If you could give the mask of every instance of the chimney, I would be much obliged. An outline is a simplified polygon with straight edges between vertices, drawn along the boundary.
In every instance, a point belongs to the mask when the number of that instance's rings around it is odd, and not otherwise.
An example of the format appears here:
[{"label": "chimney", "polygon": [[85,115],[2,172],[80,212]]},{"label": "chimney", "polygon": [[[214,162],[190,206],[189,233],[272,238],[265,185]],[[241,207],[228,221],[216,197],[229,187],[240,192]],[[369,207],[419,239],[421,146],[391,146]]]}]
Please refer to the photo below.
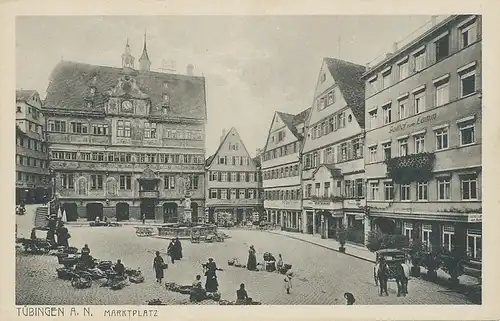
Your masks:
[{"label": "chimney", "polygon": [[220,143],[222,144],[223,141],[225,136],[226,136],[226,132],[224,128],[222,130],[222,134],[220,138]]},{"label": "chimney", "polygon": [[393,53],[397,51],[398,49],[398,44],[399,43],[395,42],[393,44]]},{"label": "chimney", "polygon": [[437,23],[437,17],[439,16],[435,15],[432,15],[431,18],[431,24],[433,28]]},{"label": "chimney", "polygon": [[189,76],[193,76],[193,72],[194,66],[192,64],[188,64],[186,68],[186,74]]}]

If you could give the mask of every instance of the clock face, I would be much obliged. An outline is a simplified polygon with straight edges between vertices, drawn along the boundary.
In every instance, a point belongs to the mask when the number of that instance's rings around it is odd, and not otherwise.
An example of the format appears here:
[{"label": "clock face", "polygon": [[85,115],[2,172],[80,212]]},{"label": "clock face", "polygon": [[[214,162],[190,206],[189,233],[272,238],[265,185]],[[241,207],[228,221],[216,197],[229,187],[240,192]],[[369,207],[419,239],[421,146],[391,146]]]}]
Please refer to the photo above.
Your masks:
[{"label": "clock face", "polygon": [[131,112],[133,107],[132,102],[128,101],[124,101],[122,104],[122,110],[126,112]]}]

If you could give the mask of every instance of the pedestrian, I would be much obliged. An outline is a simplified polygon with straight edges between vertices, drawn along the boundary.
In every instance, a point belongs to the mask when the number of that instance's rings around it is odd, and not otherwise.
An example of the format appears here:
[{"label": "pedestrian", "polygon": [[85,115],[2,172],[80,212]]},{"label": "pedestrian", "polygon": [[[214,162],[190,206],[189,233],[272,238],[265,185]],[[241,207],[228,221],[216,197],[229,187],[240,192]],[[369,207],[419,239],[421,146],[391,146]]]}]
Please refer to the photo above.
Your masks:
[{"label": "pedestrian", "polygon": [[176,237],[175,240],[175,250],[176,258],[177,260],[181,260],[183,256],[182,253],[182,246],[180,241],[178,237]]},{"label": "pedestrian", "polygon": [[164,261],[162,257],[160,256],[160,252],[158,251],[156,251],[156,255],[153,262],[153,268],[155,271],[156,277],[156,281],[161,284],[162,280],[164,277],[164,271],[168,266]]},{"label": "pedestrian", "polygon": [[67,228],[65,227],[63,222],[61,221],[60,220],[58,226],[57,230],[57,234],[58,238],[57,237],[58,245],[60,246],[69,247],[69,243],[68,240],[70,237],[70,235]]},{"label": "pedestrian", "polygon": [[293,273],[289,271],[286,275],[284,279],[285,285],[285,289],[287,294],[291,294],[290,293],[292,286],[292,279]]},{"label": "pedestrian", "polygon": [[116,264],[115,264],[113,269],[117,274],[119,276],[124,276],[125,274],[125,268],[123,264],[121,263],[121,259],[118,259]]},{"label": "pedestrian", "polygon": [[207,292],[217,292],[218,288],[218,282],[217,278],[216,271],[222,271],[222,269],[218,268],[217,268],[216,264],[213,259],[214,258],[209,258],[208,260],[209,262],[203,265],[206,271],[205,272],[206,279],[205,288]]},{"label": "pedestrian", "polygon": [[80,259],[83,264],[87,267],[90,268],[92,264],[91,259],[90,253],[90,249],[88,246],[88,244],[85,244],[83,248],[81,250],[81,257]]},{"label": "pedestrian", "polygon": [[253,245],[251,245],[249,249],[249,252],[247,264],[247,269],[251,271],[253,271],[257,270],[256,252]]},{"label": "pedestrian", "polygon": [[278,256],[278,260],[276,264],[278,272],[281,273],[281,271],[283,267],[283,261],[282,256],[280,253]]},{"label": "pedestrian", "polygon": [[379,266],[377,272],[377,276],[380,286],[380,295],[381,297],[385,291],[386,296],[388,296],[387,284],[388,280],[389,273],[387,264],[384,258],[382,257],[379,262]]},{"label": "pedestrian", "polygon": [[142,215],[142,220],[143,226],[145,223],[145,221],[146,217],[144,213]]},{"label": "pedestrian", "polygon": [[176,249],[176,244],[175,239],[172,239],[168,246],[167,251],[167,256],[170,256],[171,260],[171,263],[174,264],[174,262],[176,255],[175,253]]},{"label": "pedestrian", "polygon": [[353,305],[355,303],[355,299],[352,293],[348,292],[346,292],[345,294],[344,292],[344,297],[346,300],[346,304],[349,305]]},{"label": "pedestrian", "polygon": [[243,305],[248,303],[249,299],[247,292],[245,289],[245,286],[242,282],[240,285],[240,289],[236,291],[237,297],[236,304],[243,304]]},{"label": "pedestrian", "polygon": [[33,240],[35,240],[37,238],[36,235],[36,230],[34,227],[31,232],[30,238]]},{"label": "pedestrian", "polygon": [[196,275],[196,278],[192,285],[192,287],[190,293],[190,301],[193,302],[198,302],[202,301],[205,297],[206,293],[202,286],[201,279],[201,275]]}]

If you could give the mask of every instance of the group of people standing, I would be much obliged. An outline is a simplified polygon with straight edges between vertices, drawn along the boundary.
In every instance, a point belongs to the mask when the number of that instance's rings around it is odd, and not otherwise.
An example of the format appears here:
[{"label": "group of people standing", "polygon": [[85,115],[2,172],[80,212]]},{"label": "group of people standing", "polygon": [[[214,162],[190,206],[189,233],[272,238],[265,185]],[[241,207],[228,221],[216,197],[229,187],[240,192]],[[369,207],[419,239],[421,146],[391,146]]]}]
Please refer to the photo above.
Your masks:
[{"label": "group of people standing", "polygon": [[[67,228],[64,224],[61,219],[58,219],[56,215],[51,215],[49,218],[47,236],[46,234],[46,239],[50,242],[51,246],[55,247],[56,246],[60,246],[69,247],[69,239],[71,236]],[[31,239],[36,239],[36,228],[33,228],[31,234]]]},{"label": "group of people standing", "polygon": [[173,264],[175,260],[181,260],[183,256],[182,255],[182,246],[180,241],[178,237],[176,238],[171,240],[171,242],[168,246],[167,251],[167,255],[170,256],[172,264]]},{"label": "group of people standing", "polygon": [[[153,261],[153,268],[155,271],[157,283],[161,283],[164,277],[164,272],[168,267],[168,265],[160,254],[160,251],[156,251],[154,260]],[[170,256],[172,265],[176,261],[174,260],[179,260],[183,258],[182,251],[182,246],[179,238],[174,238],[176,239],[172,239],[167,248],[167,256]]]}]

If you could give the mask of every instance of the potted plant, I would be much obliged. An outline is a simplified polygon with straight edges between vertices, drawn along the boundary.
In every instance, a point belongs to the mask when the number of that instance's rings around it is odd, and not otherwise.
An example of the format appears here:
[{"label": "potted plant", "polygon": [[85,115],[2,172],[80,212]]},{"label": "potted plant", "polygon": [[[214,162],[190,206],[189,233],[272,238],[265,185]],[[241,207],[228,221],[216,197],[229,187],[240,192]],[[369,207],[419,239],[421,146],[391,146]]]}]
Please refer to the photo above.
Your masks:
[{"label": "potted plant", "polygon": [[441,252],[440,247],[436,247],[429,250],[426,250],[424,254],[423,255],[421,263],[423,267],[427,269],[427,277],[431,280],[433,281],[437,279],[437,270],[440,268],[441,264]]},{"label": "potted plant", "polygon": [[420,275],[420,266],[425,252],[423,248],[422,244],[419,239],[414,239],[410,245],[409,248],[409,254],[412,265],[410,273],[411,273],[411,276],[415,277],[419,277]]},{"label": "potted plant", "polygon": [[444,271],[450,275],[449,281],[455,286],[459,284],[458,277],[464,273],[464,263],[467,257],[463,253],[454,249],[450,251],[444,249],[441,256],[441,266]]},{"label": "potted plant", "polygon": [[382,249],[383,243],[384,234],[378,230],[374,230],[376,231],[370,231],[367,236],[367,241],[366,245],[367,249],[371,252],[375,252],[381,249]]},{"label": "potted plant", "polygon": [[337,239],[339,243],[339,252],[344,253],[345,253],[345,246],[347,239],[347,230],[344,226],[337,228]]}]

